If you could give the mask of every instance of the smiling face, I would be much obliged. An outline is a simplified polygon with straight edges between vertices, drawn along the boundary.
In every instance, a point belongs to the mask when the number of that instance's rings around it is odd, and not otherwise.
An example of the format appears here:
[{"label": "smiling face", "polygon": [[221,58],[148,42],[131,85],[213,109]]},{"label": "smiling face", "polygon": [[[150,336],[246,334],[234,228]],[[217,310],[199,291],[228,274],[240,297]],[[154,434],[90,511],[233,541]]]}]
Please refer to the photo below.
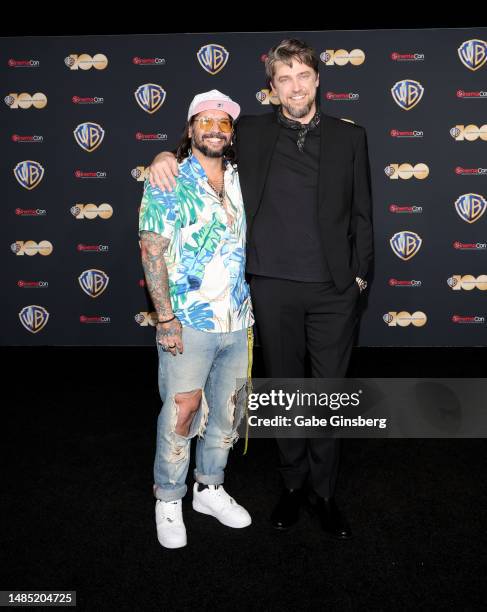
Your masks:
[{"label": "smiling face", "polygon": [[[207,110],[199,113],[194,117],[192,123],[190,124],[188,134],[191,139],[191,146],[199,151],[204,155],[208,157],[222,157],[230,145],[232,136],[232,130],[225,132],[218,124],[218,120],[224,120],[231,125],[232,119],[226,112],[217,110]],[[205,130],[205,123],[209,129]]]},{"label": "smiling face", "polygon": [[274,69],[274,75],[271,81],[272,93],[278,96],[282,105],[284,115],[292,119],[301,120],[302,123],[308,122],[312,117],[316,111],[316,106],[315,101],[317,88],[319,84],[319,76],[313,68],[295,58],[290,66],[281,61],[275,62]]}]

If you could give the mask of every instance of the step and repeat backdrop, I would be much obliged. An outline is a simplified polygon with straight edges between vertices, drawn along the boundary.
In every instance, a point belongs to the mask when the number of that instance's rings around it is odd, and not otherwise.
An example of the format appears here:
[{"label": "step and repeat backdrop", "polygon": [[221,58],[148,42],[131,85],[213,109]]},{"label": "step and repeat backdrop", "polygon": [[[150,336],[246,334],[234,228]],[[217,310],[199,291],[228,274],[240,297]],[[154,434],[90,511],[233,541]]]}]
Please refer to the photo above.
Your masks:
[{"label": "step and repeat backdrop", "polygon": [[195,94],[216,88],[240,102],[243,114],[270,113],[275,103],[266,85],[263,62],[269,49],[284,38],[300,38],[312,45],[320,56],[320,102],[323,112],[366,127],[372,176],[376,256],[357,343],[363,346],[484,346],[487,341],[487,28],[446,29],[49,37],[0,38],[3,99],[1,111],[2,185],[1,339],[3,345],[154,345],[154,312],[145,285],[138,238],[138,215],[144,179],[155,153],[176,147],[184,127],[189,103]]}]

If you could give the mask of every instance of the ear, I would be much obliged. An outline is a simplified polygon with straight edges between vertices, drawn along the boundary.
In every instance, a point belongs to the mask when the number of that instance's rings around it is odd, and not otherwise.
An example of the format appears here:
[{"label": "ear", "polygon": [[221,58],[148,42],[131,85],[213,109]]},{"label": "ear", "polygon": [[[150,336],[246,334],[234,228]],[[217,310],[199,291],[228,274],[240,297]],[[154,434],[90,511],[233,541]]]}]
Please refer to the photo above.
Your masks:
[{"label": "ear", "polygon": [[269,82],[269,83],[271,87],[271,91],[273,95],[277,95],[277,92],[274,87],[273,80],[272,78]]},{"label": "ear", "polygon": [[319,85],[319,73],[317,73],[316,78],[316,87],[320,86]]}]

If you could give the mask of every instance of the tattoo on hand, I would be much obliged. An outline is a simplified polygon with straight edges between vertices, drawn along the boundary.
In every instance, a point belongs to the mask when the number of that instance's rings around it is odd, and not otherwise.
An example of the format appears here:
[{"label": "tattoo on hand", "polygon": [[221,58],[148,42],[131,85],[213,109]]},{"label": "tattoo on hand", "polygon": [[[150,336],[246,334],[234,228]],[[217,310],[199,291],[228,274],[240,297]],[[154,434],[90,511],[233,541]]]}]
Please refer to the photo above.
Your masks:
[{"label": "tattoo on hand", "polygon": [[182,326],[180,321],[177,318],[167,324],[158,323],[156,337],[158,342],[164,345],[168,345],[168,346],[176,344],[180,341],[182,341]]}]

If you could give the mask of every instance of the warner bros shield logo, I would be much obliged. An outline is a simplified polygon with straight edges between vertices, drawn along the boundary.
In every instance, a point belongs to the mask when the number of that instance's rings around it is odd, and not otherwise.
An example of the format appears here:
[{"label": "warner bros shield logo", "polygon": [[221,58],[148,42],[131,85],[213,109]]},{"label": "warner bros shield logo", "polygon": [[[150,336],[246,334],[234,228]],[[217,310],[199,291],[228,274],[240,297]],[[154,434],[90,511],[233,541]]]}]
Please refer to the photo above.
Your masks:
[{"label": "warner bros shield logo", "polygon": [[79,283],[83,291],[89,296],[93,298],[99,297],[105,290],[109,282],[109,278],[107,274],[101,270],[95,269],[89,269],[82,272],[78,278]]},{"label": "warner bros shield logo", "polygon": [[392,96],[395,102],[404,110],[410,110],[421,100],[424,90],[423,86],[417,81],[410,79],[404,79],[404,80],[396,82],[391,89]]},{"label": "warner bros shield logo", "polygon": [[35,334],[42,330],[45,326],[49,318],[49,313],[44,307],[37,305],[27,305],[20,311],[19,316],[20,321],[25,329],[30,332]]},{"label": "warner bros shield logo", "polygon": [[165,100],[166,96],[166,92],[160,85],[152,83],[146,83],[138,87],[134,94],[136,100],[140,107],[149,114],[153,114],[161,107]]},{"label": "warner bros shield logo", "polygon": [[422,244],[422,239],[417,233],[407,230],[395,233],[390,240],[390,244],[393,251],[397,256],[405,261],[409,260],[417,254]]},{"label": "warner bros shield logo", "polygon": [[227,62],[229,57],[229,53],[223,46],[216,44],[209,44],[200,48],[197,54],[197,58],[200,64],[209,74],[214,75],[223,69]]},{"label": "warner bros shield logo", "polygon": [[84,150],[90,153],[97,149],[103,140],[105,132],[99,124],[91,122],[84,122],[86,123],[79,124],[73,132],[77,144]]},{"label": "warner bros shield logo", "polygon": [[485,213],[487,206],[487,200],[481,195],[473,193],[468,193],[460,196],[455,202],[455,209],[461,219],[469,223],[475,223]]},{"label": "warner bros shield logo", "polygon": [[470,70],[475,71],[481,68],[487,60],[487,42],[479,39],[470,39],[461,44],[457,51],[461,62]]},{"label": "warner bros shield logo", "polygon": [[13,171],[16,179],[21,186],[29,190],[31,190],[38,186],[44,175],[44,168],[39,162],[31,160],[24,160],[16,165]]}]

